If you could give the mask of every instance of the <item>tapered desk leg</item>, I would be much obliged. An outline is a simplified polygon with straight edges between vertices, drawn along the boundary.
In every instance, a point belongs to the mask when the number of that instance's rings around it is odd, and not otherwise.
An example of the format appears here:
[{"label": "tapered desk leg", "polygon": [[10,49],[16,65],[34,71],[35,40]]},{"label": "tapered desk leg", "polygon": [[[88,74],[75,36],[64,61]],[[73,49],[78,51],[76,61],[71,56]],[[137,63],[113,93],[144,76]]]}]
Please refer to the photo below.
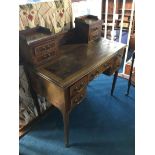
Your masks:
[{"label": "tapered desk leg", "polygon": [[63,115],[64,129],[64,142],[66,147],[70,146],[69,145],[69,112],[64,112]]},{"label": "tapered desk leg", "polygon": [[118,71],[116,71],[114,75],[112,86],[111,93],[112,97],[113,95],[113,94],[115,87],[116,82],[118,74]]}]

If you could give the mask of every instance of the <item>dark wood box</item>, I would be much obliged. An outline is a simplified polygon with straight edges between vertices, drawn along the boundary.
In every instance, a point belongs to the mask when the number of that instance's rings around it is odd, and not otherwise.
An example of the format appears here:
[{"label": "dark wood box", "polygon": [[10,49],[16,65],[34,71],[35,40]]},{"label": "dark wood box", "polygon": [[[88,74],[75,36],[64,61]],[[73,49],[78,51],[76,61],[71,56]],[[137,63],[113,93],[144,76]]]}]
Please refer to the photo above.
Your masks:
[{"label": "dark wood box", "polygon": [[90,42],[91,41],[95,40],[101,37],[102,24],[102,20],[99,20],[97,16],[90,15],[86,15],[84,16],[83,16],[75,18],[75,28],[76,34],[78,38],[79,42],[86,43]]},{"label": "dark wood box", "polygon": [[20,55],[25,62],[31,64],[35,66],[42,64],[47,61],[55,58],[58,56],[58,52],[57,48],[56,35],[52,34],[49,29],[41,27],[35,27],[35,28],[24,30],[19,32],[19,41]]}]

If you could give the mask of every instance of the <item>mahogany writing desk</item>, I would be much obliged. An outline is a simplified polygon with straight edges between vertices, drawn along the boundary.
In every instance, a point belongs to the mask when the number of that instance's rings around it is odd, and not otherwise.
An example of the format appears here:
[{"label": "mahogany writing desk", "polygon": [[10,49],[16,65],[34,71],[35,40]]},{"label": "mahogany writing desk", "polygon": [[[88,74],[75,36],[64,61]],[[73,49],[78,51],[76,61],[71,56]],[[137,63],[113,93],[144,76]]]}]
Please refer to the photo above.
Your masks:
[{"label": "mahogany writing desk", "polygon": [[98,39],[87,44],[73,44],[63,45],[59,48],[60,56],[54,60],[48,62],[36,67],[31,67],[29,68],[32,84],[32,86],[36,93],[40,95],[45,97],[50,103],[60,110],[61,114],[62,113],[64,125],[64,137],[65,145],[68,146],[69,142],[69,114],[75,106],[76,106],[82,101],[85,96],[88,84],[92,80],[98,75],[103,73],[111,75],[115,72],[111,93],[113,93],[117,76],[118,70],[120,66],[126,45],[121,43],[115,42],[101,38]]}]

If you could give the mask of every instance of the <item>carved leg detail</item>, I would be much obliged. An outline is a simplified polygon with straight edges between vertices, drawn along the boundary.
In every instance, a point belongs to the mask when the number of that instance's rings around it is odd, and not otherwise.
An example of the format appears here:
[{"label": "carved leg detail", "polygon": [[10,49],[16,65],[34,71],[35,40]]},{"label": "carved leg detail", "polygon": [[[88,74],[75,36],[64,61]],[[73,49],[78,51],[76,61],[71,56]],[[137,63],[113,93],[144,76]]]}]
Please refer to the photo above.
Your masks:
[{"label": "carved leg detail", "polygon": [[112,86],[111,93],[112,97],[113,95],[113,94],[115,87],[116,82],[118,74],[118,71],[116,71],[114,75]]},{"label": "carved leg detail", "polygon": [[64,112],[63,115],[64,129],[64,142],[66,147],[70,146],[69,145],[69,112]]}]

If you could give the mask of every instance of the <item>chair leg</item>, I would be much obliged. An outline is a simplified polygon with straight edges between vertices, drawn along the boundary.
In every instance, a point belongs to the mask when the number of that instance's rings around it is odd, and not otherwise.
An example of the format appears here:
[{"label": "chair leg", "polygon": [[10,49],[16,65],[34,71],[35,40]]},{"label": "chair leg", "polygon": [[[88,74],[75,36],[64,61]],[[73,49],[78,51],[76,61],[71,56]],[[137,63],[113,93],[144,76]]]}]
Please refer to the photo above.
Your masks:
[{"label": "chair leg", "polygon": [[128,82],[128,87],[126,95],[128,96],[129,94],[131,83],[132,82]]},{"label": "chair leg", "polygon": [[131,66],[129,79],[128,83],[128,87],[126,95],[128,96],[129,94],[131,84],[131,80],[133,68],[134,61],[135,57],[135,53],[134,52],[132,58],[132,62]]},{"label": "chair leg", "polygon": [[114,75],[112,86],[111,92],[111,96],[113,96],[113,93],[115,88],[116,82],[118,75],[118,71],[116,71]]}]

